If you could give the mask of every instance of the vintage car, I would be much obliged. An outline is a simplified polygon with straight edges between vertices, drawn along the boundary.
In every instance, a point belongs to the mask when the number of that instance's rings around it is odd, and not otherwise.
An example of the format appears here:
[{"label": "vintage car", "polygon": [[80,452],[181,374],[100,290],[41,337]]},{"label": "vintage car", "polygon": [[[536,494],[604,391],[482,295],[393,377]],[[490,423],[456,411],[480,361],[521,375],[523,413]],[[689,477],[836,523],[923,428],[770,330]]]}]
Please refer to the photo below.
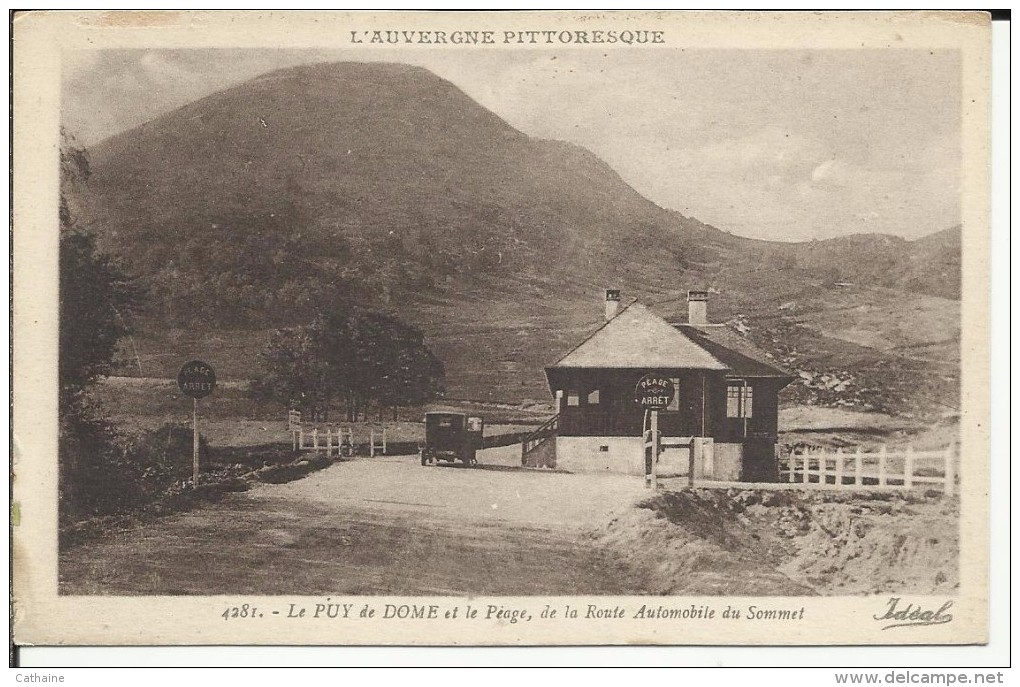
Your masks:
[{"label": "vintage car", "polygon": [[419,450],[421,465],[425,466],[439,461],[450,462],[460,461],[467,465],[477,465],[477,452],[482,446],[484,423],[483,418],[454,412],[430,412],[425,414],[425,439]]}]

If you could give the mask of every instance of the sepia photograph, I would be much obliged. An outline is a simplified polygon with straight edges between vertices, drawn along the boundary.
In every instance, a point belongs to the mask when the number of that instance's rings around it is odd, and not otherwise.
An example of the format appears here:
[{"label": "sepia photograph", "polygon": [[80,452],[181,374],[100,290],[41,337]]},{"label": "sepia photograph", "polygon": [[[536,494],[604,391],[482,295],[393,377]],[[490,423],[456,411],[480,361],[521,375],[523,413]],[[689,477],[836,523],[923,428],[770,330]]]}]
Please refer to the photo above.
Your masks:
[{"label": "sepia photograph", "polygon": [[[15,60],[15,80],[45,80],[46,119],[35,120],[49,155],[31,163],[51,189],[15,200],[15,254],[31,240],[54,254],[36,275],[15,274],[15,287],[50,283],[43,330],[15,300],[14,376],[47,369],[55,389],[20,428],[49,437],[40,445],[23,440],[15,413],[14,494],[52,515],[37,538],[15,533],[15,594],[22,571],[23,633],[44,643],[260,642],[256,631],[301,626],[298,643],[450,643],[426,623],[465,624],[457,643],[728,643],[721,622],[743,643],[971,643],[982,639],[987,620],[987,401],[973,390],[987,384],[987,158],[986,103],[987,18],[968,13],[930,22],[917,15],[707,17],[695,14],[331,15],[303,34],[309,17],[210,14],[94,13],[25,16],[28,38],[68,31],[46,74],[29,69],[32,41]],[[148,601],[189,615],[176,629],[145,613],[107,633],[99,625]],[[51,622],[70,609],[89,609],[79,634]],[[837,39],[799,38],[798,21],[828,25]],[[844,606],[854,620],[844,634],[824,629]],[[50,215],[18,216],[18,201],[52,206]]]}]

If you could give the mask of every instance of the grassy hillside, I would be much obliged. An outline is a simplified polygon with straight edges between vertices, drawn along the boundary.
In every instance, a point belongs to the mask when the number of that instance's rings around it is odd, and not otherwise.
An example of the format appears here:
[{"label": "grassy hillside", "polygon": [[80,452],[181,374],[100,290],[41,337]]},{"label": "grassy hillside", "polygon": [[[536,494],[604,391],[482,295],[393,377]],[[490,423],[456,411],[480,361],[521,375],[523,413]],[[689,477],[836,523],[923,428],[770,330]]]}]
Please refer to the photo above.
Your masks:
[{"label": "grassy hillside", "polygon": [[796,265],[804,266],[819,266],[830,271],[829,275],[834,281],[849,282],[859,285],[877,285],[956,300],[960,299],[960,281],[961,227],[957,226],[911,241],[886,235],[860,234],[823,241],[816,241],[797,244],[790,252]]},{"label": "grassy hillside", "polygon": [[338,297],[389,303],[407,296],[441,298],[449,285],[492,280],[518,290],[550,281],[573,280],[587,271],[604,277],[619,275],[647,260],[661,266],[661,237],[675,235],[682,223],[633,191],[590,152],[563,143],[533,140],[513,129],[450,84],[422,69],[399,65],[348,63],[306,66],[271,74],[206,98],[104,142],[92,149],[91,216],[109,248],[121,253],[131,268],[150,282],[156,306],[152,315],[184,323],[197,311],[219,323],[256,324],[304,319],[307,304]]},{"label": "grassy hillside", "polygon": [[[710,288],[715,321],[740,320],[750,336],[786,363],[819,376],[841,364],[868,381],[862,387],[897,391],[844,398],[853,404],[900,412],[951,407],[956,394],[959,278],[959,228],[913,242],[886,236],[862,235],[802,244],[783,244],[739,238],[649,202],[591,152],[569,144],[529,138],[474,102],[452,84],[420,68],[391,64],[338,63],[305,66],[274,72],[190,104],[90,148],[92,175],[81,197],[74,199],[85,220],[149,292],[134,340],[125,342],[120,372],[155,377],[173,376],[182,360],[200,356],[215,365],[226,380],[257,376],[256,355],[271,328],[305,322],[321,305],[346,300],[389,311],[425,330],[429,344],[446,364],[450,396],[483,400],[548,399],[542,369],[600,323],[602,288],[617,287],[665,316],[682,317],[687,288]],[[812,387],[807,379],[802,391],[821,404],[841,401]]]}]

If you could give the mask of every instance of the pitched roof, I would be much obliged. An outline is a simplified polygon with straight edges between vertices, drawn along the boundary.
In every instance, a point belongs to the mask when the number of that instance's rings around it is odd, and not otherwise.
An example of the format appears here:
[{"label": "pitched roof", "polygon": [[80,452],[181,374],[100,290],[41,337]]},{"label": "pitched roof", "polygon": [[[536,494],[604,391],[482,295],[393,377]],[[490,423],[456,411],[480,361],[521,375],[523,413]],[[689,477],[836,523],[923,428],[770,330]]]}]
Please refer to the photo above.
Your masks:
[{"label": "pitched roof", "polygon": [[771,361],[765,353],[736,331],[725,325],[700,325],[680,324],[675,327],[691,340],[730,368],[729,374],[740,376],[790,378],[794,375]]},{"label": "pitched roof", "polygon": [[718,359],[710,352],[638,303],[632,303],[607,322],[588,338],[554,364],[552,368],[653,368],[727,370],[728,366]]}]

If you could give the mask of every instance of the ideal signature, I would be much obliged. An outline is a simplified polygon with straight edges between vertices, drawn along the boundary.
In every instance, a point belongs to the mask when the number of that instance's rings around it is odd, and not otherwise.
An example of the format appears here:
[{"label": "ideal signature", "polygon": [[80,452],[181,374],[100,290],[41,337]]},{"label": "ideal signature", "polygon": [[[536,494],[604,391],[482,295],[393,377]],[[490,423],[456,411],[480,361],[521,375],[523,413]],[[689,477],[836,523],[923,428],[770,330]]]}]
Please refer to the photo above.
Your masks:
[{"label": "ideal signature", "polygon": [[935,625],[947,623],[953,621],[953,615],[947,612],[954,605],[952,600],[947,601],[936,610],[927,610],[919,604],[908,603],[905,607],[900,608],[901,598],[897,597],[891,597],[888,602],[888,606],[884,615],[876,615],[872,617],[878,621],[895,621],[881,628],[885,630],[898,627]]}]

